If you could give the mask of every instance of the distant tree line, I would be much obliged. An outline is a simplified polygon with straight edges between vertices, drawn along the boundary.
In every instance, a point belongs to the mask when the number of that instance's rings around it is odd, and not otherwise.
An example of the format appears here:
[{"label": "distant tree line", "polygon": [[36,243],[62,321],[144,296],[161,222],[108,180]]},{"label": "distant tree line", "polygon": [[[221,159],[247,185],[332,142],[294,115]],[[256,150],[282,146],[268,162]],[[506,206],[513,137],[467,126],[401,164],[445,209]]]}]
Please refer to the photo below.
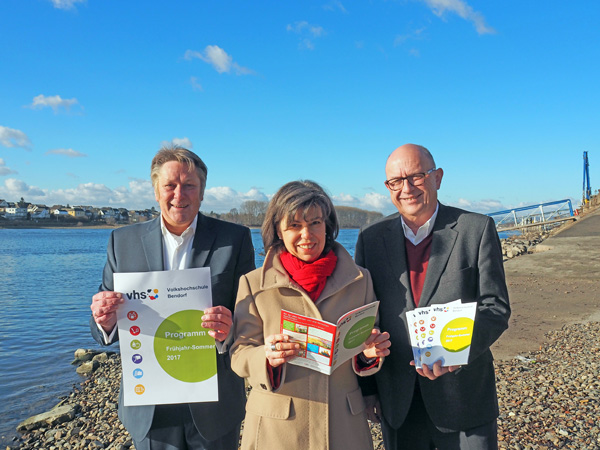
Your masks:
[{"label": "distant tree line", "polygon": [[[206,215],[224,220],[240,224],[251,227],[260,227],[264,220],[268,202],[250,200],[244,202],[239,208],[232,208],[229,212],[219,214],[212,211]],[[382,213],[364,210],[357,208],[345,206],[335,206],[339,222],[341,228],[358,228],[371,223],[383,217]]]}]

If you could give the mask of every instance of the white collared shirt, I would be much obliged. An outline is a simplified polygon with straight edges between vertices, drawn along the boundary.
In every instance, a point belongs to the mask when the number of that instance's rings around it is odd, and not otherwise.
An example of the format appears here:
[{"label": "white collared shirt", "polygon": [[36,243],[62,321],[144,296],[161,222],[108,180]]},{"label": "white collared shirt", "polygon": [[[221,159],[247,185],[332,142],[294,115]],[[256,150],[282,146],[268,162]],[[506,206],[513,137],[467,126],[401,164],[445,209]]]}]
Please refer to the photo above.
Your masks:
[{"label": "white collared shirt", "polygon": [[[190,267],[192,252],[192,246],[197,226],[198,214],[194,219],[187,229],[180,235],[173,234],[165,226],[163,218],[161,214],[161,229],[163,237],[164,270],[182,270]],[[233,341],[233,332],[230,332],[226,340],[222,342],[215,339],[216,350],[221,354],[227,352],[229,347]]]},{"label": "white collared shirt", "polygon": [[403,228],[405,237],[415,246],[422,242],[426,238],[430,235],[433,229],[438,212],[439,208],[439,203],[438,203],[434,212],[430,219],[418,229],[416,234],[408,227],[401,215],[401,221]]},{"label": "white collared shirt", "polygon": [[170,232],[165,226],[163,218],[161,214],[161,228],[163,239],[164,270],[181,270],[189,268],[192,246],[196,230],[198,217],[197,215],[187,229],[179,236]]}]

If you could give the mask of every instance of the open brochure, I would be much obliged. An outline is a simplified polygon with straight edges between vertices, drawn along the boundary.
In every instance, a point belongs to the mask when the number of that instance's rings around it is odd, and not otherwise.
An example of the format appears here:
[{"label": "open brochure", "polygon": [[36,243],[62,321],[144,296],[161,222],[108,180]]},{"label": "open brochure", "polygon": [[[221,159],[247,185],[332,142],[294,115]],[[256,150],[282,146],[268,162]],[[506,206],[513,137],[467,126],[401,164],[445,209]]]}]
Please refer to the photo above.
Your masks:
[{"label": "open brochure", "polygon": [[301,366],[329,375],[340,365],[364,350],[364,343],[370,335],[375,323],[379,302],[376,301],[350,311],[339,318],[336,324],[282,310],[280,327],[281,333],[290,336],[290,342],[298,342],[301,347],[299,355],[288,363]]},{"label": "open brochure", "polygon": [[476,301],[462,304],[460,299],[449,303],[429,306],[415,309],[406,313],[409,333],[416,368],[420,368],[425,364],[430,367],[439,360],[443,361],[441,366],[466,365],[468,361],[472,338],[477,305]]}]

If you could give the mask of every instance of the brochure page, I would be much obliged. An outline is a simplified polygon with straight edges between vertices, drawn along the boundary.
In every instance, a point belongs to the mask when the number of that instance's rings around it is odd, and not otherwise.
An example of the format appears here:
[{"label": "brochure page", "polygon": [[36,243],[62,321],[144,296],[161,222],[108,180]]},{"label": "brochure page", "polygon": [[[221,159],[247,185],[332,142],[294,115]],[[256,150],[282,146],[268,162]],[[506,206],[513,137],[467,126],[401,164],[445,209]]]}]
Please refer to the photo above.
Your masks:
[{"label": "brochure page", "polygon": [[193,269],[136,273],[114,273],[115,291],[123,293],[125,301],[117,311],[120,348],[121,353],[124,402],[125,406],[218,401],[218,391],[215,341],[201,325],[204,308],[212,307],[210,268],[197,268]]},{"label": "brochure page", "polygon": [[406,313],[415,364],[416,368],[421,368],[424,363],[430,367],[440,359],[443,367],[453,365],[466,365],[468,361],[477,307],[477,302],[463,303],[459,300],[446,304],[434,305],[415,309]]},{"label": "brochure page", "polygon": [[290,335],[291,341],[301,344],[300,354],[289,363],[299,365],[329,375],[340,365],[364,350],[364,343],[370,335],[375,323],[379,302],[374,302],[348,312],[338,319],[336,324],[321,320],[282,310],[280,329],[282,334]]}]

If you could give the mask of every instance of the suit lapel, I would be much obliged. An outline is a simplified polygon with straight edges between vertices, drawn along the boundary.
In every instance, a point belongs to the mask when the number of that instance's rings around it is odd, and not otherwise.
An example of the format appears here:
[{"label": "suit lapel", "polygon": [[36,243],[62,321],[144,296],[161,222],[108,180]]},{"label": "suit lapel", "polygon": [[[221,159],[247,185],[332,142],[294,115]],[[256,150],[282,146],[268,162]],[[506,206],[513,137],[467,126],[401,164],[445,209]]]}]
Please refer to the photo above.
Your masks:
[{"label": "suit lapel", "polygon": [[388,260],[387,264],[391,269],[395,277],[406,289],[409,304],[410,303],[414,309],[414,302],[410,285],[410,281],[406,259],[405,240],[400,217],[398,214],[397,218],[391,221],[388,227],[387,232],[384,236],[385,246]]},{"label": "suit lapel", "polygon": [[190,268],[205,267],[209,255],[214,241],[216,237],[216,233],[208,221],[203,215],[199,213],[198,218],[196,231],[192,247],[192,257],[190,261]]},{"label": "suit lapel", "polygon": [[456,223],[455,217],[448,213],[448,210],[444,206],[440,204],[437,218],[434,226],[432,246],[423,289],[420,302],[420,306],[424,306],[430,304],[435,289],[446,267],[449,258],[458,235],[458,234],[453,228]]},{"label": "suit lapel", "polygon": [[141,237],[142,244],[148,267],[150,271],[160,271],[164,270],[163,244],[160,223],[160,217],[148,223],[148,232],[144,234]]}]

